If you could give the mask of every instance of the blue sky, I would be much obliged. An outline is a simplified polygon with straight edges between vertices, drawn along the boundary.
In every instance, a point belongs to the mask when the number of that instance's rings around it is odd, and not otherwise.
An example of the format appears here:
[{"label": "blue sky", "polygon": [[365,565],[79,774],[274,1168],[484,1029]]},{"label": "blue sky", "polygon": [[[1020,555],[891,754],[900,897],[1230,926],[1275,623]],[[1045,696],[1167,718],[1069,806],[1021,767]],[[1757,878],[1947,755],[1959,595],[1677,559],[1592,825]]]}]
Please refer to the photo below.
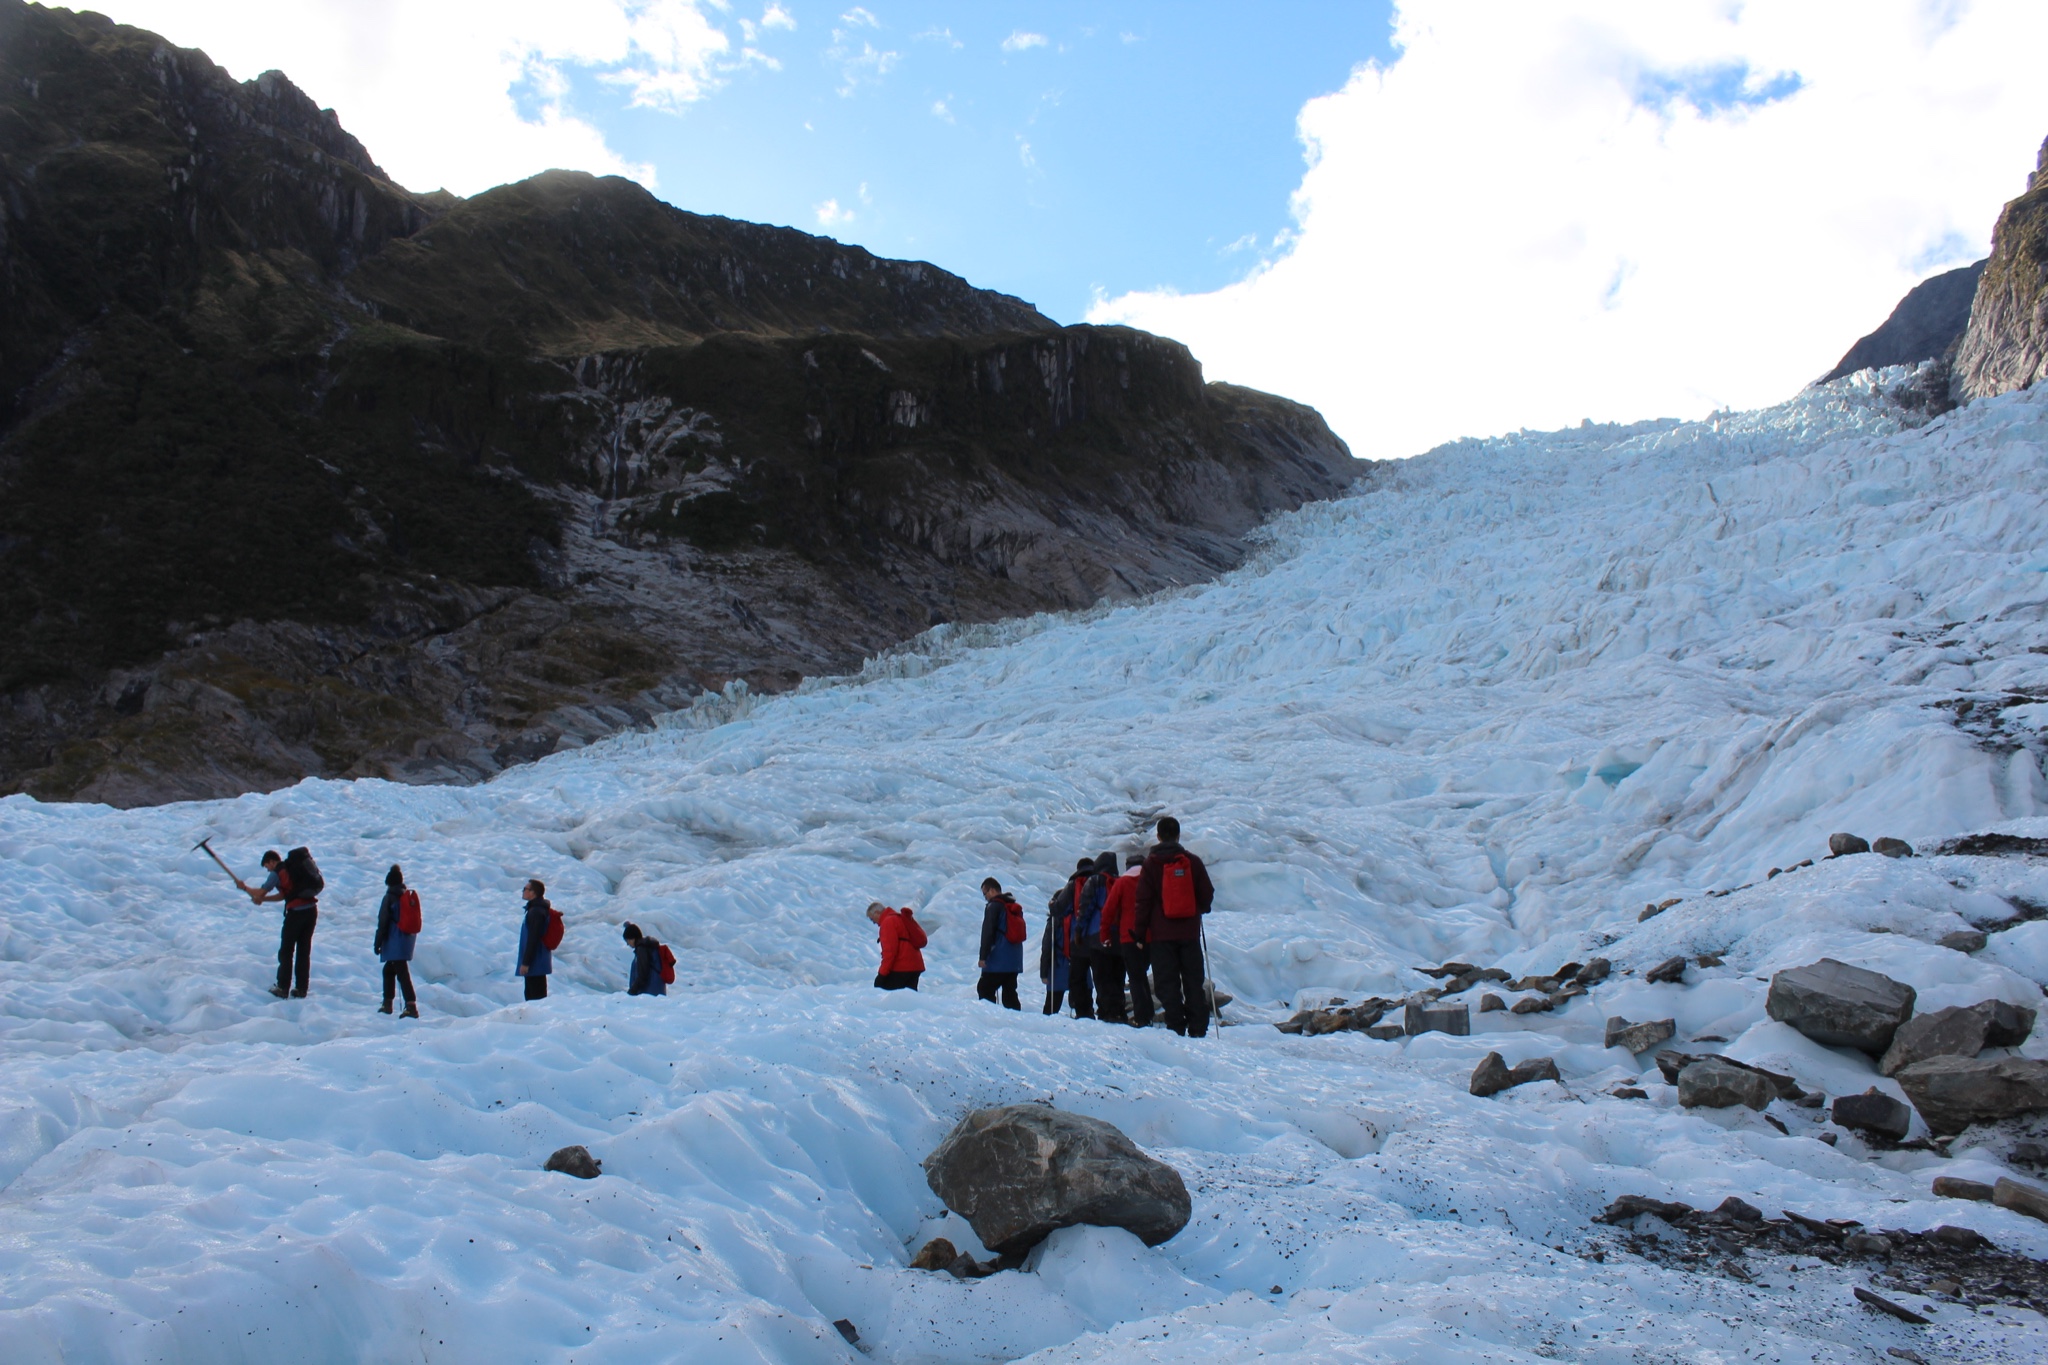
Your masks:
[{"label": "blue sky", "polygon": [[[1339,89],[1359,62],[1389,58],[1389,5],[1379,0],[1300,0],[1260,7],[1146,0],[955,4],[875,0],[862,7],[783,0],[795,28],[757,27],[754,47],[780,66],[751,61],[723,75],[724,86],[678,109],[637,107],[597,69],[570,68],[565,109],[595,125],[620,156],[655,168],[657,194],[682,208],[819,231],[888,256],[930,260],[979,284],[1022,296],[1062,322],[1080,321],[1096,290],[1112,296],[1135,289],[1208,290],[1242,276],[1290,223],[1289,200],[1304,170],[1295,119],[1307,99]],[[544,96],[524,90],[528,114]]]}]

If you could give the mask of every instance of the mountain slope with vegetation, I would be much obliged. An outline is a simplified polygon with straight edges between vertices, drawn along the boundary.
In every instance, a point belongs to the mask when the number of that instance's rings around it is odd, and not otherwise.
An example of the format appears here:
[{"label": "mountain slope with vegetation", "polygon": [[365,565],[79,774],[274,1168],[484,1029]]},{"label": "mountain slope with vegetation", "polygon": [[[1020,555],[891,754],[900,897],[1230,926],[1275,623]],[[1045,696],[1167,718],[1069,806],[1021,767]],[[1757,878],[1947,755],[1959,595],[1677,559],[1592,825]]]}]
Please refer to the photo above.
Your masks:
[{"label": "mountain slope with vegetation", "polygon": [[1247,533],[1270,513],[1339,492],[1358,466],[1312,409],[1203,379],[1185,347],[1125,328],[1059,327],[1019,300],[804,233],[681,212],[624,180],[553,171],[467,199],[396,186],[358,142],[277,72],[237,83],[205,57],[100,16],[0,1],[0,791],[136,804],[276,787],[312,773],[461,781],[626,726],[737,680],[768,690],[847,667],[934,624],[1089,604],[1208,577],[1243,561]]}]

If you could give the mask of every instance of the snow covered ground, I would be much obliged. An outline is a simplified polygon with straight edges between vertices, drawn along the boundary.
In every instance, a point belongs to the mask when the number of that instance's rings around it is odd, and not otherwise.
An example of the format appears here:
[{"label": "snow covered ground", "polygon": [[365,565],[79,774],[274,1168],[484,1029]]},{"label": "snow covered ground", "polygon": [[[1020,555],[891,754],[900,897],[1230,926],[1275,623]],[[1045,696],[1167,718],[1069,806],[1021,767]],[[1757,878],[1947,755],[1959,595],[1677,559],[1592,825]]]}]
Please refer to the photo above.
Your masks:
[{"label": "snow covered ground", "polygon": [[[1214,1361],[1874,1361],[1895,1345],[1938,1359],[2042,1360],[2048,1327],[2035,1313],[1937,1305],[1921,1329],[1858,1308],[1850,1270],[1759,1263],[1754,1285],[1586,1250],[1591,1216],[1622,1192],[1917,1228],[1952,1222],[2048,1257],[2048,1224],[1928,1194],[1933,1172],[1991,1178],[1991,1159],[1823,1145],[1814,1110],[1684,1112],[1650,1067],[1647,1101],[1605,1094],[1640,1068],[1600,1042],[1604,1017],[1664,1018],[1835,1095],[1893,1082],[1763,1017],[1768,974],[1827,954],[1910,982],[1923,1010],[1995,996],[2041,1008],[2048,920],[2008,929],[1974,957],[1935,946],[1941,934],[2048,899],[2048,866],[2019,858],[1843,858],[1770,879],[1845,829],[1920,845],[1987,828],[2047,834],[2048,392],[2010,394],[1909,430],[1865,374],[1761,413],[1465,443],[1373,472],[1355,495],[1283,518],[1258,563],[1220,582],[1136,606],[933,634],[848,679],[763,702],[740,697],[462,790],[311,781],[274,795],[129,812],[0,800],[0,1353],[9,1361],[851,1361],[838,1317],[883,1361]],[[1208,935],[1239,1026],[1203,1041],[989,1008],[971,997],[979,879],[993,873],[1035,911],[1078,855],[1133,848],[1156,813],[1177,813],[1220,887]],[[1187,1176],[1195,1221],[1156,1251],[1123,1233],[1071,1228],[1046,1244],[1033,1271],[962,1283],[905,1266],[930,1234],[980,1249],[926,1189],[918,1161],[968,1107],[1035,1098],[1110,1120]],[[1304,1001],[1417,990],[1415,966],[1450,959],[1542,971],[1598,951],[1618,964],[1611,981],[1555,1015],[1478,1015],[1471,1038],[1287,1037],[1264,1025]],[[328,875],[309,1000],[271,999],[276,911],[254,911],[192,844],[204,834],[250,874],[262,848],[311,844]],[[420,1022],[380,1016],[370,934],[384,867],[396,860],[424,894]],[[540,875],[570,922],[549,1001],[525,1005],[511,970],[522,880]],[[876,993],[869,899],[917,905],[933,937],[923,993]],[[677,948],[682,984],[667,1000],[623,997],[626,918]],[[1566,1080],[1474,1099],[1465,1081],[1484,1052],[1555,1056]],[[1717,951],[1727,964],[1653,987],[1639,973],[1670,954]],[[606,1163],[592,1183],[540,1171],[548,1151],[576,1141]]]}]

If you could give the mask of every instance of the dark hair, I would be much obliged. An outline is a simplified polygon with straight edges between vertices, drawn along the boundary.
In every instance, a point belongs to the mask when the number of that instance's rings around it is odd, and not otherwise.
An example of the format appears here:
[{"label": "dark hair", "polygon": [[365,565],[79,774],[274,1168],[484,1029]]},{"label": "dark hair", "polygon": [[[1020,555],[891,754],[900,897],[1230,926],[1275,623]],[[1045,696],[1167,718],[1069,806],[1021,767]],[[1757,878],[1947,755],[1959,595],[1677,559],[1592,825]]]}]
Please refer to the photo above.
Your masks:
[{"label": "dark hair", "polygon": [[630,942],[637,940],[643,937],[641,929],[636,923],[628,921],[623,926],[622,936],[625,941]]},{"label": "dark hair", "polygon": [[1170,816],[1162,816],[1157,823],[1157,834],[1161,843],[1173,843],[1179,841],[1181,834],[1181,828],[1177,818]]},{"label": "dark hair", "polygon": [[984,892],[992,891],[1001,892],[1003,888],[998,880],[993,877],[984,878],[981,888]]},{"label": "dark hair", "polygon": [[281,863],[283,858],[274,850],[267,850],[262,856],[260,863],[264,866],[269,866],[274,863]]},{"label": "dark hair", "polygon": [[1096,871],[1096,860],[1092,857],[1082,857],[1077,860],[1075,869],[1076,873],[1091,872]]},{"label": "dark hair", "polygon": [[527,885],[532,888],[536,896],[544,896],[546,891],[545,885],[539,878],[533,878],[528,881]]},{"label": "dark hair", "polygon": [[385,878],[386,885],[394,889],[403,887],[404,879],[402,871],[399,865],[393,864],[388,871]]},{"label": "dark hair", "polygon": [[1094,861],[1094,869],[1099,873],[1112,876],[1118,873],[1120,864],[1116,853],[1112,851],[1100,853]]}]

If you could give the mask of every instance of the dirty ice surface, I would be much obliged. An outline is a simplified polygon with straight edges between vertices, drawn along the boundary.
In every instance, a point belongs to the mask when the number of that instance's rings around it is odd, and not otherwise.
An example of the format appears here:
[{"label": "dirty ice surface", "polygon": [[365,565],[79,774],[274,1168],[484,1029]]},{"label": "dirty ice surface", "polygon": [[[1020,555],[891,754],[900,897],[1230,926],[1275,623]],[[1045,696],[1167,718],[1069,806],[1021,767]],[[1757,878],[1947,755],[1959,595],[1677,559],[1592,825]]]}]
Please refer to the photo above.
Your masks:
[{"label": "dirty ice surface", "polygon": [[[2048,388],[1980,403],[1915,428],[1867,373],[1760,413],[1463,443],[1371,471],[1354,495],[1283,518],[1260,562],[1217,583],[1135,606],[932,635],[850,679],[763,702],[739,698],[461,790],[315,781],[273,795],[131,812],[0,800],[0,1336],[7,1361],[846,1361],[862,1358],[830,1325],[844,1317],[879,1361],[1224,1361],[1870,1361],[1901,1345],[1935,1358],[2042,1360],[2048,1331],[2032,1313],[1935,1305],[1925,1329],[1876,1316],[1849,1297],[1868,1272],[1758,1264],[1755,1285],[1584,1250],[1591,1216],[1622,1192],[1858,1219],[1875,1228],[1967,1224],[2004,1246],[2048,1256],[2048,1224],[1928,1194],[1934,1171],[1992,1179],[1990,1158],[1824,1146],[1813,1110],[1684,1112],[1650,1066],[1600,1046],[1603,1017],[1662,1018],[1835,1095],[1881,1084],[1865,1057],[1815,1046],[1763,1016],[1763,979],[1826,954],[1914,984],[1923,1010],[1995,996],[2041,1008],[2048,924],[2020,925],[1972,957],[1935,946],[1942,934],[2048,900],[2048,865],[2019,857],[1840,858],[1778,876],[1842,829],[1919,845],[1991,828],[2048,834],[2041,728],[2048,717]],[[1238,1025],[1201,1042],[1061,1018],[1005,1013],[972,999],[979,879],[998,875],[1035,913],[1077,855],[1130,848],[1159,811],[1178,813],[1220,887],[1207,934]],[[1028,1271],[967,1283],[905,1267],[930,1234],[980,1249],[927,1190],[917,1162],[968,1107],[1036,1098],[1111,1120],[1187,1176],[1195,1221],[1160,1249],[1096,1228],[1056,1234]],[[1417,990],[1416,965],[1454,959],[1532,972],[1601,952],[1617,975],[1556,1015],[1479,1015],[1471,1038],[1285,1037],[1266,1025],[1303,1001]],[[263,848],[311,844],[327,873],[309,1000],[271,999],[276,910],[253,911],[192,843],[205,834],[249,874]],[[424,893],[420,1021],[380,1016],[370,932],[384,868],[396,860]],[[538,875],[569,919],[548,1001],[525,1005],[511,970],[521,880]],[[870,898],[919,906],[932,937],[922,993],[875,992]],[[626,918],[676,947],[682,977],[667,999],[624,998]],[[1564,1078],[1477,1100],[1465,1082],[1484,1052],[1555,1056]],[[1717,951],[1727,962],[1654,987],[1640,973],[1667,955]],[[577,1142],[605,1162],[591,1183],[541,1171],[547,1153]],[[1647,1069],[1647,1101],[1604,1093]]]}]

